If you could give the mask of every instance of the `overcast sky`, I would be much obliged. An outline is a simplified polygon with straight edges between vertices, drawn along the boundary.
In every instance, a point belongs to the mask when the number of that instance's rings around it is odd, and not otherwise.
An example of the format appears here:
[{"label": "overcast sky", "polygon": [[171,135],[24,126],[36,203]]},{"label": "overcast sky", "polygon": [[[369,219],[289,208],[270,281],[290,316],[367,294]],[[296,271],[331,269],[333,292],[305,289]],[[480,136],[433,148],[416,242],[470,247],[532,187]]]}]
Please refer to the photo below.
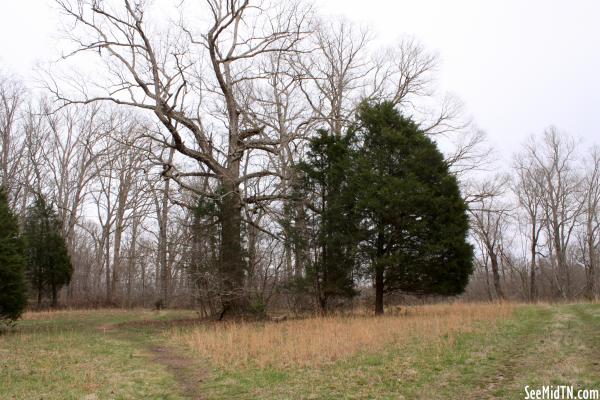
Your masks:
[{"label": "overcast sky", "polygon": [[[444,89],[459,97],[479,127],[487,132],[490,139],[505,160],[531,134],[538,133],[551,124],[583,140],[586,145],[600,140],[600,0],[498,0],[494,1],[468,0],[387,0],[321,0],[316,3],[323,13],[340,15],[371,25],[382,42],[392,42],[403,34],[413,35],[441,57],[440,83]],[[0,66],[26,79],[31,77],[34,65],[57,56],[55,49],[57,19],[50,0],[0,0]]]}]

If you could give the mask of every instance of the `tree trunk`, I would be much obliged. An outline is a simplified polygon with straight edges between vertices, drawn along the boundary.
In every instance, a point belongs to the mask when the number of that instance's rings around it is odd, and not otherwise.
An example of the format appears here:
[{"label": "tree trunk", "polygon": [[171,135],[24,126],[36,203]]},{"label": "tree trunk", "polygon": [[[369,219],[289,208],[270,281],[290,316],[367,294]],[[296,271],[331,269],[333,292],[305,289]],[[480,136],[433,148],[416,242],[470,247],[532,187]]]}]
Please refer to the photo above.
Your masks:
[{"label": "tree trunk", "polygon": [[111,301],[115,301],[119,284],[119,278],[121,262],[121,240],[124,227],[124,218],[128,189],[128,185],[122,175],[121,176],[119,182],[118,204],[116,212],[115,225],[113,252],[113,260],[112,281],[110,295]]},{"label": "tree trunk", "polygon": [[587,242],[589,264],[586,270],[586,297],[589,299],[594,299],[595,295],[596,265],[596,249],[594,241],[593,230],[591,227],[591,222],[588,222],[588,233]]},{"label": "tree trunk", "polygon": [[141,264],[141,292],[142,306],[145,307],[146,305],[146,263],[142,261]]},{"label": "tree trunk", "polygon": [[285,275],[284,279],[288,282],[290,281],[293,275],[293,271],[292,250],[292,245],[289,238],[286,238],[284,242],[284,251],[285,267],[284,271]]},{"label": "tree trunk", "polygon": [[229,313],[244,313],[247,308],[247,300],[244,291],[244,263],[242,258],[241,235],[241,203],[238,186],[229,180],[225,180],[222,184],[224,194],[221,206],[221,236],[220,257],[221,293],[221,299],[224,312]]},{"label": "tree trunk", "polygon": [[52,308],[56,308],[57,306],[57,288],[55,283],[53,281],[51,285],[52,297],[52,302],[51,306]]},{"label": "tree trunk", "polygon": [[[159,227],[159,234],[158,257],[160,265],[160,276],[159,280],[160,294],[163,303],[166,307],[169,299],[170,273],[168,268],[167,251],[167,234],[166,219],[163,219]],[[166,211],[164,211],[160,214],[166,214]]]},{"label": "tree trunk", "polygon": [[42,289],[43,289],[42,285],[42,281],[40,276],[38,276],[37,289],[37,303],[38,309],[41,305],[42,299]]},{"label": "tree trunk", "polygon": [[382,315],[384,312],[384,268],[378,264],[375,269],[375,315]]},{"label": "tree trunk", "polygon": [[498,264],[498,258],[496,253],[492,250],[490,250],[490,258],[492,270],[494,288],[499,299],[502,300],[506,298],[501,287],[499,271]]},{"label": "tree trunk", "polygon": [[[561,243],[561,239],[562,237],[561,232],[556,222],[555,221],[553,228],[553,236],[554,234],[553,242],[555,253],[557,270],[558,280],[558,288],[560,293],[565,300],[569,297],[569,289],[567,281],[566,261],[564,255],[564,250]],[[553,210],[554,220],[558,222],[558,217],[555,212]]]},{"label": "tree trunk", "polygon": [[304,206],[303,201],[297,200],[292,203],[295,210],[294,214],[296,219],[294,245],[293,244],[294,253],[294,275],[296,278],[300,278],[304,275],[305,265],[308,261],[306,238],[307,238],[306,227],[307,223],[306,219],[307,217]]},{"label": "tree trunk", "polygon": [[[382,315],[384,312],[384,266],[377,262],[375,265],[375,315]],[[377,257],[379,261],[384,254],[384,234],[381,230],[378,232],[377,243]]]},{"label": "tree trunk", "polygon": [[485,261],[483,264],[485,270],[486,282],[486,291],[488,295],[488,298],[490,302],[493,301],[493,297],[491,289],[489,273],[488,261],[486,258]]},{"label": "tree trunk", "polygon": [[119,279],[121,260],[121,247],[122,227],[116,226],[115,234],[113,250],[113,265],[111,281],[109,297],[111,302],[115,302],[117,294],[117,290]]},{"label": "tree trunk", "polygon": [[319,304],[321,315],[324,316],[327,314],[327,301],[328,299],[326,295],[322,295],[324,296],[319,297]]},{"label": "tree trunk", "polygon": [[531,254],[530,279],[530,301],[534,303],[537,299],[536,276],[536,250],[537,244],[535,239],[536,235],[536,229],[534,223],[532,230]]},{"label": "tree trunk", "polygon": [[[167,244],[169,201],[170,184],[171,180],[167,178],[164,182],[164,188],[160,202],[156,194],[154,198],[159,229],[157,249],[158,253],[159,273],[156,280],[160,291],[160,296],[164,307],[168,307],[170,288],[170,274],[167,255],[168,249]],[[169,166],[173,161],[175,149],[171,148],[169,152],[168,162]]]},{"label": "tree trunk", "polygon": [[136,256],[137,234],[139,222],[139,217],[133,217],[132,226],[132,230],[131,243],[129,251],[129,257],[127,266],[127,306],[131,308],[131,301],[132,283],[134,276],[134,271],[136,263]]},{"label": "tree trunk", "polygon": [[106,303],[110,305],[111,299],[111,292],[112,294],[111,285],[110,260],[110,244],[108,236],[109,235],[108,231],[108,227],[105,229],[107,230],[105,238],[104,237],[105,243],[105,262],[106,268],[105,272],[106,282]]}]

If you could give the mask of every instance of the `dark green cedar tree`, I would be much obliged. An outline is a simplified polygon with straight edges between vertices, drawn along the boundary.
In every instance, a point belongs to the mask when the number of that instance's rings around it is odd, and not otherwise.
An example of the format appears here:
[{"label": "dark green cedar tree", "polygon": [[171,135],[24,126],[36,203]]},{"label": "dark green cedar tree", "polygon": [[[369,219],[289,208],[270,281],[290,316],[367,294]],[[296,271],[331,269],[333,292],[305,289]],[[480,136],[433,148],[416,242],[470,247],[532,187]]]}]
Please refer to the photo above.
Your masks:
[{"label": "dark green cedar tree", "polygon": [[361,249],[370,261],[371,272],[375,283],[375,313],[383,313],[383,293],[398,291],[416,294],[454,295],[463,293],[472,270],[473,249],[467,240],[469,227],[466,204],[461,195],[458,183],[436,145],[411,119],[403,117],[389,101],[374,105],[363,103],[359,109],[357,123],[353,130],[360,144],[356,153],[353,186],[360,189],[357,193],[356,208],[361,217],[362,240]]},{"label": "dark green cedar tree", "polygon": [[5,189],[0,186],[0,320],[10,325],[19,318],[26,306],[27,302],[27,290],[25,276],[25,249],[24,242],[20,234],[17,219],[10,210]]},{"label": "dark green cedar tree", "polygon": [[31,287],[36,293],[38,306],[42,304],[43,295],[50,295],[52,307],[57,307],[58,293],[62,287],[70,282],[73,270],[70,258],[64,239],[61,234],[60,223],[55,212],[42,195],[37,195],[35,201],[28,209],[24,230],[27,247],[26,253],[27,257],[27,273]]}]

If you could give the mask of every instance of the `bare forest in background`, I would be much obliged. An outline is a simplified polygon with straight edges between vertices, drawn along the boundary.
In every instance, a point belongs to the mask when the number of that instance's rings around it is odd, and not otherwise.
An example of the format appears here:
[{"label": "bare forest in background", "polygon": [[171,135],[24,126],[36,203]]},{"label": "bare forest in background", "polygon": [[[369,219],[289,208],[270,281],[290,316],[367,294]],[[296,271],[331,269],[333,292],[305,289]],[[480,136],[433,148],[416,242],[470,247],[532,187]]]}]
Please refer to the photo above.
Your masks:
[{"label": "bare forest in background", "polygon": [[[436,84],[437,57],[412,38],[403,38],[392,48],[380,49],[370,31],[342,19],[322,19],[303,2],[278,2],[257,6],[245,1],[209,0],[199,11],[182,2],[167,30],[160,28],[165,22],[150,5],[132,1],[118,2],[56,0],[62,12],[69,49],[61,60],[41,72],[44,89],[29,87],[8,71],[0,70],[0,173],[12,207],[22,223],[35,196],[42,194],[57,212],[73,266],[72,281],[60,292],[60,304],[69,307],[196,307],[202,315],[217,315],[225,306],[298,312],[318,309],[319,282],[301,290],[290,284],[320,257],[311,227],[318,223],[318,196],[299,199],[293,195],[298,179],[294,166],[305,158],[308,141],[320,128],[339,136],[351,125],[361,100],[390,101],[439,143],[469,205],[471,241],[475,249],[475,269],[463,298],[477,300],[566,300],[599,297],[600,201],[600,148],[589,148],[555,127],[541,128],[538,136],[523,139],[523,146],[501,166],[483,133],[471,122],[459,101],[440,92]],[[373,296],[373,276],[366,275],[355,279],[360,295],[352,299],[339,298],[331,307],[359,305]],[[416,300],[398,292],[387,294],[386,304]],[[87,75],[81,65],[94,65]]]}]

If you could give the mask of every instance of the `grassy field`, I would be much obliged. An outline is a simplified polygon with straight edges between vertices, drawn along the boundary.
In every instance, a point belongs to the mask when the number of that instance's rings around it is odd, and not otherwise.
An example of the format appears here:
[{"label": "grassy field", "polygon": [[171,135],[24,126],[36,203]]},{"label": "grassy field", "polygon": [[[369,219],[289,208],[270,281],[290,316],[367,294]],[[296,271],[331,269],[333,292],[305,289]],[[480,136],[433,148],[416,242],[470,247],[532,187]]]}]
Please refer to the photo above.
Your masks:
[{"label": "grassy field", "polygon": [[0,399],[285,399],[439,399],[524,398],[523,386],[570,384],[578,387],[600,389],[600,304],[536,305],[448,304],[444,305],[402,308],[383,317],[349,316],[295,320],[278,323],[208,323],[194,320],[193,311],[129,311],[109,310],[30,313],[11,331],[0,336]]}]

